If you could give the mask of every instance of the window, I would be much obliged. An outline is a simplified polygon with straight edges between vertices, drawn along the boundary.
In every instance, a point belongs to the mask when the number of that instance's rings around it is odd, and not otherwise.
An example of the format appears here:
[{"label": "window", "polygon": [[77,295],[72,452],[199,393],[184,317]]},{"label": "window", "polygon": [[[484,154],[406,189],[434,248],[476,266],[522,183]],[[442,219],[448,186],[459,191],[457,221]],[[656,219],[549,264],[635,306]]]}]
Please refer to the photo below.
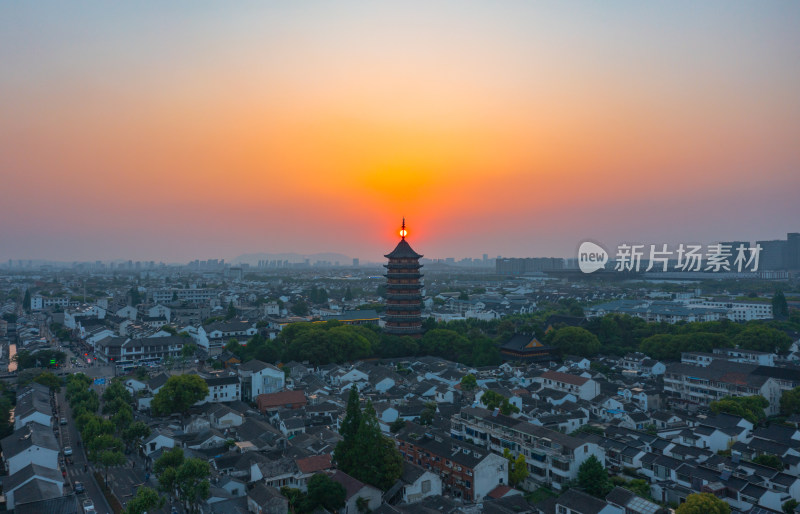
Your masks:
[{"label": "window", "polygon": [[424,480],[421,485],[421,490],[423,494],[426,493],[430,492],[431,488],[431,484],[430,480]]}]

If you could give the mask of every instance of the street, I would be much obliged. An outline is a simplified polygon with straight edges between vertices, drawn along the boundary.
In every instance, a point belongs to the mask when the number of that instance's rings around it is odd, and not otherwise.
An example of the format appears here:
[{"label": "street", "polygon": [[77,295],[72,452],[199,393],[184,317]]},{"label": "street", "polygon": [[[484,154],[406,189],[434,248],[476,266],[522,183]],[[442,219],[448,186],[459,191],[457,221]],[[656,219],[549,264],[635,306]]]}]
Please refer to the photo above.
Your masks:
[{"label": "street", "polygon": [[[66,417],[68,422],[66,425],[57,424],[59,431],[59,439],[62,449],[68,446],[72,447],[73,453],[69,458],[72,463],[66,465],[67,481],[72,488],[77,480],[85,486],[85,492],[77,495],[79,504],[82,504],[87,497],[92,499],[98,514],[111,513],[112,511],[99,486],[92,475],[94,467],[88,463],[84,446],[80,440],[77,428],[72,417],[71,407],[67,404],[63,389],[56,396],[56,423],[59,423],[60,417]],[[83,470],[88,466],[88,471]]]}]

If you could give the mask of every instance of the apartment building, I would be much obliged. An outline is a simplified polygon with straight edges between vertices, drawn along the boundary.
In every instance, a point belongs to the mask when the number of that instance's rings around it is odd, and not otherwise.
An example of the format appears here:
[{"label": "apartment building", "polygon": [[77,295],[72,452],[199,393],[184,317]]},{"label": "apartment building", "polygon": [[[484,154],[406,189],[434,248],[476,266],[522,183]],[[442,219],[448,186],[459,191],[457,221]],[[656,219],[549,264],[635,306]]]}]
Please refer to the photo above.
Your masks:
[{"label": "apartment building", "polygon": [[664,389],[666,393],[689,404],[708,406],[710,402],[729,396],[742,396],[761,395],[771,402],[766,414],[777,414],[781,392],[780,386],[774,378],[756,373],[758,366],[724,360],[713,359],[705,366],[701,366],[683,363],[668,363],[664,378]]},{"label": "apartment building", "polygon": [[508,484],[508,462],[504,457],[491,452],[488,448],[475,445],[463,440],[454,439],[444,432],[431,427],[425,427],[412,423],[408,423],[396,436],[398,449],[405,460],[438,474],[441,478],[444,491],[468,502],[478,502],[500,484]]},{"label": "apartment building", "polygon": [[455,439],[463,440],[488,449],[498,454],[502,454],[504,449],[509,449],[513,454],[524,454],[530,474],[528,480],[540,484],[547,484],[558,489],[571,480],[576,479],[580,465],[591,456],[595,456],[601,463],[605,461],[605,455],[603,449],[595,443],[589,442],[537,425],[500,414],[495,414],[487,409],[470,407],[463,409],[451,418],[451,434]]},{"label": "apartment building", "polygon": [[119,364],[142,362],[158,362],[167,357],[179,358],[182,349],[190,340],[181,336],[152,337],[132,339],[123,337],[106,337],[96,343],[96,355],[102,362],[113,362]]},{"label": "apartment building", "polygon": [[182,302],[197,303],[206,302],[217,297],[218,291],[207,289],[199,289],[189,288],[187,289],[166,289],[156,290],[151,293],[153,303],[157,304],[162,303],[168,303],[177,300]]}]

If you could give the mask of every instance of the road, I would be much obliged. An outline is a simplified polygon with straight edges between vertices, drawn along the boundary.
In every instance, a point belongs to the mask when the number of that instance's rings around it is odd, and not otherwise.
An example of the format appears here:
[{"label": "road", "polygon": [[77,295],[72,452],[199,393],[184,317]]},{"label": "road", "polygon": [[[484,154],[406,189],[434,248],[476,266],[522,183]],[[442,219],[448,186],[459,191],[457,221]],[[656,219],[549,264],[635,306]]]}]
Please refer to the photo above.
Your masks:
[{"label": "road", "polygon": [[72,446],[73,454],[70,458],[72,463],[66,465],[67,477],[69,483],[72,488],[77,480],[84,484],[85,492],[78,495],[79,505],[87,498],[92,498],[96,511],[100,514],[113,512],[110,507],[92,474],[94,470],[86,458],[84,445],[80,441],[80,437],[72,416],[71,407],[66,403],[63,390],[56,395],[57,421],[62,417],[67,417],[67,425],[58,425],[61,447]]}]

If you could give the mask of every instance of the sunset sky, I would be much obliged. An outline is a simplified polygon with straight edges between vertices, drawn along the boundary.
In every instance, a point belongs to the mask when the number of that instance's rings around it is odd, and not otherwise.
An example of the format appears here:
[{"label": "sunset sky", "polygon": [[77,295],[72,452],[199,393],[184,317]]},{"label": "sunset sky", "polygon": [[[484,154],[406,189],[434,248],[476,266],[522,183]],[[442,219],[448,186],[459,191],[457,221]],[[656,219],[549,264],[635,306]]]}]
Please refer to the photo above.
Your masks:
[{"label": "sunset sky", "polygon": [[171,262],[234,256],[252,252],[338,252],[376,262],[395,245],[401,216],[407,216],[411,245],[426,257],[497,256],[573,256],[580,241],[668,243],[783,238],[800,227],[800,1],[620,2],[441,1],[59,2],[0,2],[0,258],[70,260],[142,259]]}]

